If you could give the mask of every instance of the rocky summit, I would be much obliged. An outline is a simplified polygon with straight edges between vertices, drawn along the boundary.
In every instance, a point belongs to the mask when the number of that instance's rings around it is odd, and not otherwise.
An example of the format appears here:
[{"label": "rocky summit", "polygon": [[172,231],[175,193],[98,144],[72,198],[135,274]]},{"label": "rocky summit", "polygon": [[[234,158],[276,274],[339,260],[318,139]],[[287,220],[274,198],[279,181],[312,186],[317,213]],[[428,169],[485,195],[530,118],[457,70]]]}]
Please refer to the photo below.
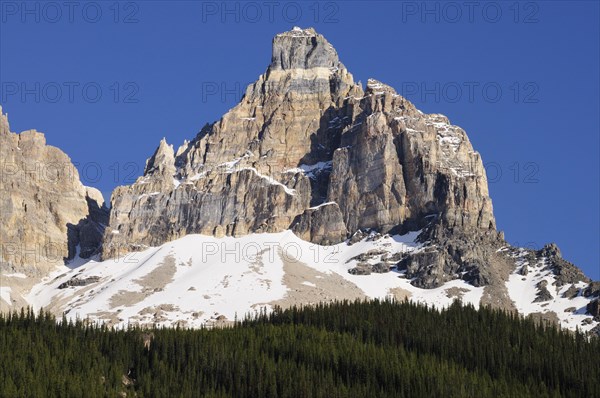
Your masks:
[{"label": "rocky summit", "polygon": [[370,78],[365,89],[354,81],[329,42],[312,29],[297,28],[274,37],[271,63],[264,74],[248,87],[242,101],[215,123],[205,126],[195,138],[175,150],[163,140],[147,163],[144,174],[132,186],[120,187],[113,194],[111,220],[105,239],[103,257],[109,258],[128,251],[156,245],[193,233],[221,236],[240,236],[260,232],[278,232],[290,229],[302,238],[318,244],[336,244],[359,230],[375,230],[382,233],[404,233],[436,222],[451,228],[485,233],[496,228],[481,157],[472,147],[464,131],[450,123],[446,116],[423,114],[390,87]]},{"label": "rocky summit", "polygon": [[[313,29],[296,28],[273,37],[271,63],[255,82],[248,86],[242,100],[219,120],[205,125],[195,137],[176,149],[163,138],[135,184],[116,188],[111,197],[110,219],[95,192],[82,186],[76,175],[50,187],[41,182],[30,182],[16,190],[17,176],[2,184],[11,193],[3,199],[3,208],[10,208],[9,218],[2,220],[2,234],[37,243],[47,234],[60,244],[63,258],[99,254],[79,270],[63,269],[61,275],[43,280],[26,298],[33,306],[116,324],[134,323],[197,326],[231,321],[236,315],[275,305],[285,306],[340,299],[397,297],[444,306],[456,298],[472,304],[502,308],[574,329],[599,331],[598,282],[591,282],[576,266],[562,258],[557,246],[551,244],[538,251],[511,247],[496,226],[482,157],[473,148],[464,130],[439,114],[424,114],[387,84],[369,78],[364,88],[343,65],[332,45]],[[35,132],[9,133],[5,118],[0,119],[3,158],[16,162],[56,159],[69,163],[65,154],[44,144],[43,135]],[[257,247],[252,256],[240,255],[239,245]],[[26,262],[12,261],[9,266],[16,270],[26,267]],[[296,256],[288,256],[289,247],[299,248]],[[133,256],[134,262],[118,261],[125,256]]]}]

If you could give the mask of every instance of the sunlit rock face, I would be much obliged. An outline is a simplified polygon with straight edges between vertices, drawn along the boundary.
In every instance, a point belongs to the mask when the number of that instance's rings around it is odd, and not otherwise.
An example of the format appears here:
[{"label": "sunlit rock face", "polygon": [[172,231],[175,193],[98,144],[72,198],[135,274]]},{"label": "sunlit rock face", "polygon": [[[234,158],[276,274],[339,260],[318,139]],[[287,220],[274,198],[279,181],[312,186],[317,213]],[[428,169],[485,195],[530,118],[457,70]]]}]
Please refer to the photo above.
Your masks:
[{"label": "sunlit rock face", "polygon": [[242,100],[218,121],[205,126],[196,137],[176,150],[163,140],[147,164],[144,174],[132,185],[117,188],[113,193],[110,225],[105,234],[104,257],[163,243],[191,233],[239,236],[255,232],[277,232],[291,228],[302,238],[318,243],[335,244],[359,229],[372,229],[382,232],[416,230],[435,220],[451,227],[485,230],[496,228],[485,173],[480,156],[473,149],[464,131],[453,125],[442,115],[425,115],[387,85],[370,78],[364,90],[345,68],[331,44],[313,29],[294,29],[274,37],[271,63],[264,74],[248,87]]},{"label": "sunlit rock face", "polygon": [[35,281],[55,268],[76,257],[88,257],[100,251],[104,228],[108,221],[108,209],[103,206],[104,201],[100,192],[93,188],[83,186],[79,179],[78,172],[68,156],[58,148],[47,145],[44,134],[35,130],[29,130],[17,134],[10,131],[7,114],[3,114],[0,106],[0,275],[19,275],[19,277],[2,277],[1,284],[8,291],[1,305],[17,306],[26,305],[21,294]]},{"label": "sunlit rock face", "polygon": [[[2,163],[0,298],[14,307],[32,305],[75,318],[82,317],[114,324],[209,326],[266,305],[303,305],[323,301],[396,297],[444,307],[456,299],[478,306],[488,305],[590,332],[599,329],[599,282],[591,282],[576,266],[563,259],[554,244],[537,251],[511,247],[496,229],[483,163],[464,131],[439,114],[424,114],[389,86],[372,78],[363,85],[355,82],[328,41],[312,29],[295,28],[274,37],[271,64],[248,89],[241,101],[218,121],[204,126],[195,138],[176,149],[163,138],[147,162],[142,176],[132,185],[119,187],[112,193],[110,219],[99,191],[83,186],[69,158],[57,148],[46,145],[44,135],[32,130],[17,135],[10,132],[7,117],[0,112],[0,152]],[[38,284],[55,266],[77,257],[89,258],[101,250],[104,261],[77,262]],[[298,249],[292,262],[286,245]],[[218,250],[207,257],[207,246]],[[256,255],[247,257],[248,250],[257,249]],[[134,258],[120,259],[126,252]]]}]

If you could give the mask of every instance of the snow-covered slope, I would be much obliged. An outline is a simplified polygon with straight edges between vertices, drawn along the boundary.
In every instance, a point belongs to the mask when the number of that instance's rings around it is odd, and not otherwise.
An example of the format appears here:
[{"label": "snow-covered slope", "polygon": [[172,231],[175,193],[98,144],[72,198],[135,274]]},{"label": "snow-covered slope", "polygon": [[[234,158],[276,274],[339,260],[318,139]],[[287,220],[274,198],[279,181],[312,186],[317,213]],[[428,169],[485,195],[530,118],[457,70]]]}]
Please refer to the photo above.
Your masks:
[{"label": "snow-covered slope", "polygon": [[[529,261],[523,258],[524,250],[522,249],[516,254],[516,268],[506,283],[510,297],[519,313],[525,315],[538,314],[557,321],[565,328],[573,330],[577,328],[583,331],[589,331],[596,325],[591,316],[586,315],[589,298],[583,296],[582,291],[589,285],[584,282],[563,285],[556,283],[556,277],[548,265],[547,259],[543,258],[539,260]],[[572,285],[578,290],[572,294]],[[544,297],[542,291],[548,291]]]},{"label": "snow-covered slope", "polygon": [[[401,300],[405,298],[439,307],[447,306],[456,298],[478,307],[484,288],[473,286],[461,280],[451,281],[436,289],[419,289],[392,266],[403,253],[422,249],[415,241],[418,232],[397,236],[372,234],[353,244],[347,242],[332,246],[320,246],[302,240],[289,231],[273,234],[254,234],[238,238],[228,237],[221,238],[199,235],[189,235],[161,246],[103,262],[91,261],[72,269],[64,267],[33,289],[27,299],[37,309],[44,307],[58,314],[66,312],[67,317],[98,321],[122,327],[128,324],[199,326],[221,324],[276,305],[306,304],[338,299],[375,298],[394,297]],[[532,271],[525,279],[520,275],[514,274],[507,283],[510,295],[520,312],[525,314],[555,310],[565,326],[573,329],[588,317],[581,310],[589,300],[582,297],[572,300],[557,298],[545,307],[542,303],[533,303],[538,278],[552,278],[546,273],[538,275]],[[353,275],[349,271],[359,263],[384,264],[391,266],[391,272]],[[578,311],[567,314],[564,309],[575,305]],[[591,322],[585,329],[593,327]]]}]

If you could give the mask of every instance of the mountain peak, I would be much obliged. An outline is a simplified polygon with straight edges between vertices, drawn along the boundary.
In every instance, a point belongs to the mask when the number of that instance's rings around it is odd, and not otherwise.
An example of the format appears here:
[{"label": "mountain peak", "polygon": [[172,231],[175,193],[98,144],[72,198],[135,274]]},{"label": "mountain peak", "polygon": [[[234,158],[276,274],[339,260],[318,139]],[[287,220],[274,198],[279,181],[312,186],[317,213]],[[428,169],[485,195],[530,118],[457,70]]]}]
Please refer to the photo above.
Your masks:
[{"label": "mountain peak", "polygon": [[276,37],[284,36],[301,37],[315,37],[319,34],[315,31],[315,29],[311,27],[304,29],[300,27],[296,26],[294,26],[291,30],[277,34]]},{"label": "mountain peak", "polygon": [[[600,331],[600,282],[593,283],[574,265],[561,257],[558,247],[551,244],[538,251],[512,247],[497,230],[482,157],[473,148],[465,131],[440,114],[425,114],[383,82],[369,78],[364,91],[340,62],[333,46],[315,30],[296,27],[273,38],[273,58],[268,70],[249,86],[242,100],[218,121],[204,126],[196,137],[176,150],[163,138],[147,162],[143,174],[132,184],[115,188],[109,214],[98,191],[82,186],[68,156],[45,143],[44,135],[33,130],[8,134],[8,123],[0,107],[0,159],[15,166],[0,181],[0,189],[6,192],[11,213],[1,219],[0,241],[17,242],[23,247],[44,247],[51,241],[54,258],[44,255],[39,266],[23,255],[14,260],[0,250],[0,270],[20,271],[47,277],[57,260],[89,257],[101,249],[104,262],[95,262],[42,283],[17,305],[37,303],[61,313],[109,322],[150,324],[166,322],[189,322],[187,326],[209,325],[213,316],[231,319],[259,307],[295,303],[303,305],[316,300],[391,297],[444,306],[457,299],[475,306],[492,306],[561,324],[571,329]],[[54,178],[26,178],[39,164],[66,164],[74,174],[63,173]],[[139,294],[127,295],[124,286],[140,286]],[[9,286],[17,298],[22,285],[18,280]],[[138,257],[120,257],[131,251],[144,251]]]},{"label": "mountain peak", "polygon": [[292,30],[278,34],[274,37],[273,42],[272,58],[270,69],[309,69],[319,67],[324,67],[328,68],[337,67],[340,63],[337,52],[329,42],[312,28],[303,29],[295,26]]}]

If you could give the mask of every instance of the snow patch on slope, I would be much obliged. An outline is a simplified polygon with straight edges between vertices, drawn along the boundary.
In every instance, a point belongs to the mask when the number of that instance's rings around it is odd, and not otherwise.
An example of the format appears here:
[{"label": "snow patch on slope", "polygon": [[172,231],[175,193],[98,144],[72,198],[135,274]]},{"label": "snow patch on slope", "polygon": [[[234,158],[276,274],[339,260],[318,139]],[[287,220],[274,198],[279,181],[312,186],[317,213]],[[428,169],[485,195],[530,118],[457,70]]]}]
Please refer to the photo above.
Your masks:
[{"label": "snow patch on slope", "polygon": [[[93,260],[76,269],[63,267],[46,280],[34,287],[27,299],[37,309],[44,307],[65,310],[68,317],[108,322],[122,328],[129,323],[154,324],[164,326],[179,324],[191,327],[199,327],[223,318],[230,320],[271,307],[272,302],[283,299],[292,292],[284,283],[284,264],[298,264],[307,266],[315,270],[319,276],[312,281],[305,281],[304,286],[314,287],[331,275],[336,275],[353,284],[368,298],[384,298],[392,296],[391,289],[400,288],[408,292],[414,300],[438,306],[448,306],[452,301],[446,290],[451,287],[461,287],[466,293],[463,300],[477,306],[484,288],[475,288],[462,281],[455,281],[441,288],[430,290],[416,288],[399,272],[361,276],[348,274],[348,270],[356,266],[355,256],[373,250],[390,254],[417,250],[420,246],[414,242],[418,231],[402,236],[370,236],[352,245],[346,243],[330,246],[320,246],[301,240],[290,231],[273,234],[254,234],[238,238],[228,237],[218,238],[200,235],[189,235],[156,248],[151,248],[116,259],[99,262]],[[86,281],[95,276],[98,281],[82,286],[75,286],[59,289],[62,284],[74,279]]]},{"label": "snow patch on slope", "polygon": [[0,286],[0,299],[1,299],[7,303],[12,305],[11,296],[11,288],[9,287]]},{"label": "snow patch on slope", "polygon": [[[132,324],[197,327],[216,324],[265,309],[271,310],[273,303],[292,298],[302,289],[334,289],[343,281],[367,298],[408,298],[413,301],[441,308],[449,306],[457,298],[478,308],[485,287],[475,287],[461,280],[454,280],[434,289],[421,289],[412,285],[404,272],[393,268],[387,273],[354,276],[348,272],[361,261],[373,264],[384,262],[392,256],[423,249],[421,244],[415,242],[419,232],[393,236],[372,234],[353,244],[346,242],[330,246],[322,246],[303,241],[290,231],[279,233],[252,234],[239,238],[192,235],[119,258],[100,262],[95,259],[75,269],[64,267],[33,288],[27,298],[36,310],[45,307],[59,313],[65,310],[67,317],[107,323],[120,327]],[[543,279],[548,280],[548,288],[552,287],[553,275],[541,265],[526,276],[518,275],[518,268],[507,283],[510,296],[522,314],[555,311],[564,326],[573,329],[579,325],[582,330],[590,330],[594,325],[581,325],[588,299],[580,297],[569,300],[561,297],[567,285],[552,293],[555,299],[548,303],[533,303],[537,291],[536,284]],[[64,287],[68,281],[85,282],[83,286]],[[576,311],[570,313],[563,310],[575,305]],[[308,294],[309,300],[320,300],[317,296]],[[285,285],[291,280],[298,280],[297,285]],[[337,297],[335,291],[327,290],[329,296]]]},{"label": "snow patch on slope", "polygon": [[[593,318],[586,314],[586,306],[590,300],[580,294],[576,297],[570,299],[562,296],[571,287],[570,283],[559,287],[555,283],[556,279],[553,273],[547,266],[546,258],[532,264],[522,258],[517,261],[516,270],[509,276],[509,280],[506,284],[509,294],[519,312],[523,315],[538,313],[555,313],[563,327],[572,330],[580,329],[585,332],[589,331],[595,326],[595,322],[585,321]],[[547,288],[552,296],[552,300],[535,302],[538,291],[538,284],[543,281],[547,281]],[[580,282],[575,285],[580,291],[588,285],[584,282]],[[526,275],[521,274],[523,267],[527,267],[528,271]]]}]

